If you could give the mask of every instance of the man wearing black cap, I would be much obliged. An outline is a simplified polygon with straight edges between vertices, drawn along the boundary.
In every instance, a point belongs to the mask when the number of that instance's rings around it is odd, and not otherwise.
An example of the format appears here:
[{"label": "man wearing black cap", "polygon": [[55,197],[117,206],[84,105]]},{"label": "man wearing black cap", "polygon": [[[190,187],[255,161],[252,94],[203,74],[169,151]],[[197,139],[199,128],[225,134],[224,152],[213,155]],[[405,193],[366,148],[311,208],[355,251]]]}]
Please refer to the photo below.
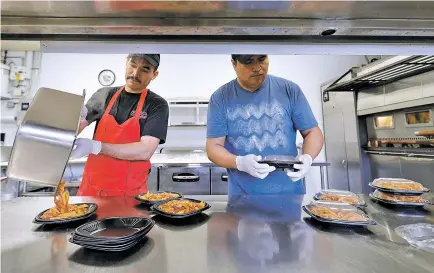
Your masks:
[{"label": "man wearing black cap", "polygon": [[77,194],[91,196],[133,196],[147,191],[147,179],[151,165],[149,160],[160,143],[164,143],[166,138],[169,112],[167,101],[155,93],[147,89],[148,84],[157,77],[160,60],[160,54],[131,54],[127,57],[125,78],[126,84],[120,87],[102,88],[92,95],[82,112],[82,121],[80,125],[80,131],[96,120],[96,127],[93,139],[80,138],[75,141],[75,146],[70,157],[76,158],[88,156],[81,185]]},{"label": "man wearing black cap", "polygon": [[[297,84],[288,80],[268,74],[269,59],[267,55],[232,55],[232,65],[236,73],[237,78],[220,87],[211,97],[208,108],[207,137],[207,151],[209,159],[217,165],[228,169],[229,195],[262,194],[304,194],[305,190],[301,181],[308,172],[313,160],[321,151],[323,144],[323,135],[303,93]],[[291,156],[296,157],[300,163],[294,165],[294,170],[278,171],[273,167],[261,161],[263,156]],[[304,138],[303,151],[301,155],[297,155],[296,136],[298,130]]]}]

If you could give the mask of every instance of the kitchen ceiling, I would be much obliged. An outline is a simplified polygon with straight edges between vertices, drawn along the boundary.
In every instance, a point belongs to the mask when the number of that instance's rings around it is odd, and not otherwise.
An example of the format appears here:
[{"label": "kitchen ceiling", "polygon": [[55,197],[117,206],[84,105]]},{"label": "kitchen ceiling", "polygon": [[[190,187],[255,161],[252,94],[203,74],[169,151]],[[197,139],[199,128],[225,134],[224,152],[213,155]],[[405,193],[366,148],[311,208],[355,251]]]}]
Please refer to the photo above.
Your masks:
[{"label": "kitchen ceiling", "polygon": [[430,1],[2,1],[1,14],[2,39],[77,40],[114,40],[173,39],[214,40],[218,39],[263,40],[291,39],[323,43],[339,40],[344,41],[389,42],[394,41],[431,42],[434,36],[434,2]]}]

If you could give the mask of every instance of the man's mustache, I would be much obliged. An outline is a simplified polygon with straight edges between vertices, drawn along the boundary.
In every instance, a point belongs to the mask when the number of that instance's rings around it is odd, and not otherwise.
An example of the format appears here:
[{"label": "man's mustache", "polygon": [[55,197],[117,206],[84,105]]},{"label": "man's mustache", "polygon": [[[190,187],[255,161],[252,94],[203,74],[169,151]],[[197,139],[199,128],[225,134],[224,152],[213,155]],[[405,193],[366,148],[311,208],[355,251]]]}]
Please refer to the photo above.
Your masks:
[{"label": "man's mustache", "polygon": [[129,76],[128,75],[127,80],[130,79],[139,83],[141,83],[141,80],[137,77],[133,76]]}]

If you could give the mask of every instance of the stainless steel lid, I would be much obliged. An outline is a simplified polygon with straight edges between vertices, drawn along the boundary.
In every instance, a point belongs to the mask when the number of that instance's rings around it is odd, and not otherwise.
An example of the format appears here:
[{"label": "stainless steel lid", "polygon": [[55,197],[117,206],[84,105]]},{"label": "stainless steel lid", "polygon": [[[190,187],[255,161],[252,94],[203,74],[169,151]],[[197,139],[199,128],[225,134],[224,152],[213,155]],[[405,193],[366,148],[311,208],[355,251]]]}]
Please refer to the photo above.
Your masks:
[{"label": "stainless steel lid", "polygon": [[78,132],[81,110],[84,103],[84,96],[47,88],[40,88],[37,92],[23,120],[18,129],[12,150],[7,171],[7,175],[9,178],[43,185],[56,186],[61,179],[68,161]]}]

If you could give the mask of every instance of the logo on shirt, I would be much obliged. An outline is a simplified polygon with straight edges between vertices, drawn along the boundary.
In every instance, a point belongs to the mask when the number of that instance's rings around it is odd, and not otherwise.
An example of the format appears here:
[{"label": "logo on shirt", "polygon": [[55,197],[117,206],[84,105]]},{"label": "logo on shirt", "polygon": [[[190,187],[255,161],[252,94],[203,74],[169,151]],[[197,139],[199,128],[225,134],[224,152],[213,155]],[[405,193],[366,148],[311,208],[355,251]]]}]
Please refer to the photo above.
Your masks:
[{"label": "logo on shirt", "polygon": [[[144,119],[143,120],[147,118],[147,113],[146,111],[142,111],[140,115],[140,119]],[[136,110],[132,110],[130,114],[130,117],[134,117],[136,113]]]},{"label": "logo on shirt", "polygon": [[271,101],[273,102],[261,102],[259,105],[251,104],[229,108],[227,113],[228,119],[236,132],[234,137],[229,137],[228,140],[236,149],[242,150],[249,152],[255,149],[261,152],[266,148],[270,148],[275,150],[279,148],[287,148],[289,144],[289,139],[285,133],[285,122],[284,117],[285,111],[282,105],[276,100]]}]

